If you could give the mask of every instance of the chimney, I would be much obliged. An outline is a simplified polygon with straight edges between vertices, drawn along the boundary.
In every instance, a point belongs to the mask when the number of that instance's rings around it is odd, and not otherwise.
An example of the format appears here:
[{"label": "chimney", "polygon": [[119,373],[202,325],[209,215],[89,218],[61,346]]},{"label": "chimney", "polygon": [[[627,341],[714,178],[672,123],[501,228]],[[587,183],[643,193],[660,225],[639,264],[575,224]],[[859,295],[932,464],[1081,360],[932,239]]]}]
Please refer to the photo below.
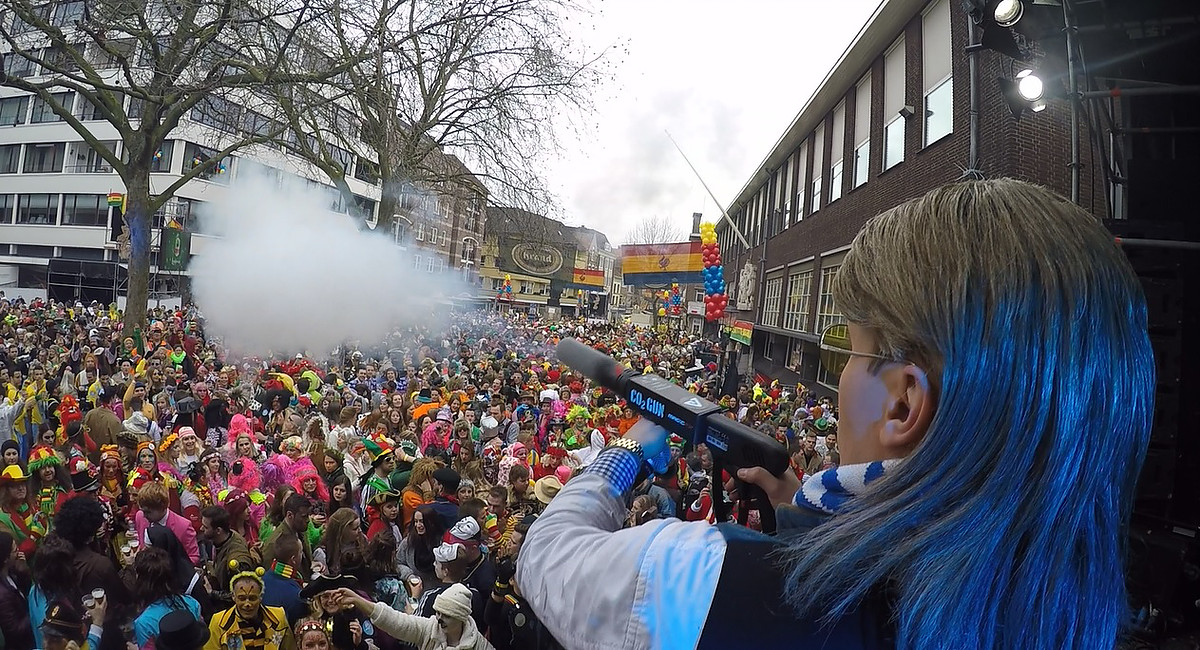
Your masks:
[{"label": "chimney", "polygon": [[700,239],[700,225],[702,217],[702,213],[692,213],[692,228],[690,236],[689,234],[689,239]]}]

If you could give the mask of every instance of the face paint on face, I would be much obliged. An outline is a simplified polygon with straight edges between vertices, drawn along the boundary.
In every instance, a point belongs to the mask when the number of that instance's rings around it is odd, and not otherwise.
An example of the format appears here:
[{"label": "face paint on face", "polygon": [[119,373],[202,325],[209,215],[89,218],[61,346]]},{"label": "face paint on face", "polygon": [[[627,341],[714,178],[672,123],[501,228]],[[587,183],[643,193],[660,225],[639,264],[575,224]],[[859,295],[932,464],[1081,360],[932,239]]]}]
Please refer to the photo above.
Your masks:
[{"label": "face paint on face", "polygon": [[248,578],[244,578],[234,583],[232,594],[237,614],[241,619],[250,620],[257,618],[261,604],[261,588],[256,581]]},{"label": "face paint on face", "polygon": [[156,466],[156,459],[154,453],[147,449],[143,449],[138,455],[139,466],[143,469],[150,471],[154,470]]},{"label": "face paint on face", "polygon": [[317,484],[317,480],[313,478],[307,478],[302,481],[302,487],[306,493],[311,493],[315,491]]},{"label": "face paint on face", "polygon": [[49,466],[39,469],[39,478],[44,483],[50,483],[54,481],[56,473],[54,466]]}]

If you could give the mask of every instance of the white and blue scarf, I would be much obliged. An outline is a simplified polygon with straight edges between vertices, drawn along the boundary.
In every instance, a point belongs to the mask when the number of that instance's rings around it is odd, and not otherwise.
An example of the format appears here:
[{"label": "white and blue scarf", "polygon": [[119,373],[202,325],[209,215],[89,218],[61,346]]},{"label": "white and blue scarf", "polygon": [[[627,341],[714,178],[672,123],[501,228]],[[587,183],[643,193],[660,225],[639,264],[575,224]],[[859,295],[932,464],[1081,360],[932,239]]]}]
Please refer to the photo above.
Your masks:
[{"label": "white and blue scarf", "polygon": [[843,510],[852,498],[865,492],[868,485],[882,477],[901,462],[900,458],[834,467],[816,473],[807,478],[802,487],[794,496],[793,504],[802,509],[827,514],[835,514]]}]

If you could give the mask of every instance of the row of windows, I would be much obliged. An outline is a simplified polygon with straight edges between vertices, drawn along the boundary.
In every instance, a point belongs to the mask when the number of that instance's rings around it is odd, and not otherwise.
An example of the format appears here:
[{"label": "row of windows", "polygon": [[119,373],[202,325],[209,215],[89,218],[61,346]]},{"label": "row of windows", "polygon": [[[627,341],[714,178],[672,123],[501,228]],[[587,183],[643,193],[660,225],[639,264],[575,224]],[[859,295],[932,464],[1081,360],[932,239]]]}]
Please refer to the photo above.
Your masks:
[{"label": "row of windows", "polygon": [[[221,97],[210,96],[199,102],[192,109],[190,116],[193,121],[225,132],[252,136],[282,136],[291,147],[297,146],[295,134],[284,128],[281,122]],[[52,93],[53,103],[44,101],[40,97],[25,95],[0,99],[0,126],[61,122],[65,119],[53,110],[55,103],[82,121],[105,120],[101,110],[89,101],[73,92]],[[379,185],[379,172],[376,164],[332,143],[322,143],[331,160],[342,166],[345,174],[374,185]],[[345,109],[337,108],[337,120],[357,133],[356,118]],[[129,103],[128,114],[129,119],[141,118],[144,104],[136,98]],[[307,145],[317,152],[321,144],[310,134]],[[115,101],[123,107],[125,103],[124,94],[116,93]],[[6,68],[10,61],[21,57],[4,57]]]},{"label": "row of windows", "polygon": [[[783,328],[795,331],[806,331],[809,315],[809,307],[812,294],[813,270],[791,272],[786,278],[786,293],[784,293],[784,284],[785,280],[783,276],[767,279],[764,288],[763,306],[760,319],[763,326],[778,327],[782,310]],[[833,280],[838,266],[821,268],[816,323],[813,333],[819,333],[830,325],[844,322],[844,318],[836,307],[832,292]]]},{"label": "row of windows", "polygon": [[53,225],[88,226],[108,226],[110,211],[106,195],[80,194],[61,194],[34,193],[32,194],[0,194],[0,224]]},{"label": "row of windows", "polygon": [[[882,83],[874,85],[870,71],[847,93],[847,100],[840,102],[774,173],[755,196],[737,213],[735,221],[754,246],[841,198],[846,187],[857,188],[868,182],[873,172],[882,173],[901,163],[905,159],[907,116],[912,114],[906,103],[906,40],[902,37],[884,54]],[[950,134],[953,128],[953,83],[951,71],[951,9],[949,0],[934,0],[922,14],[922,96],[916,111],[922,118],[922,146],[927,146]],[[883,138],[879,167],[873,171],[871,163],[871,110],[873,89],[882,92],[883,118]],[[732,246],[735,241],[730,233],[725,233],[723,246]],[[848,158],[844,151],[846,141],[853,143]],[[848,116],[847,101],[853,101],[854,111]],[[826,125],[830,130],[830,144],[826,146]]]}]

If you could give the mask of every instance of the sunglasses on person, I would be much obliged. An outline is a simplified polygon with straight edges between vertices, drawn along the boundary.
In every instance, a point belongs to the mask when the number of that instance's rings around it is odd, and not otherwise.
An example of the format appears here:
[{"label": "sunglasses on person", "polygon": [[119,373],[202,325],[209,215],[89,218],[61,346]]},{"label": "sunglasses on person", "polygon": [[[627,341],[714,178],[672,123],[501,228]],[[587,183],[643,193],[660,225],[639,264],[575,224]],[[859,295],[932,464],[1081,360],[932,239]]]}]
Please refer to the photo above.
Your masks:
[{"label": "sunglasses on person", "polygon": [[852,356],[856,356],[876,359],[884,361],[895,362],[893,358],[877,354],[854,351],[851,345],[847,324],[841,323],[828,326],[822,332],[819,339],[818,346],[821,353],[821,363],[827,372],[840,375]]}]

